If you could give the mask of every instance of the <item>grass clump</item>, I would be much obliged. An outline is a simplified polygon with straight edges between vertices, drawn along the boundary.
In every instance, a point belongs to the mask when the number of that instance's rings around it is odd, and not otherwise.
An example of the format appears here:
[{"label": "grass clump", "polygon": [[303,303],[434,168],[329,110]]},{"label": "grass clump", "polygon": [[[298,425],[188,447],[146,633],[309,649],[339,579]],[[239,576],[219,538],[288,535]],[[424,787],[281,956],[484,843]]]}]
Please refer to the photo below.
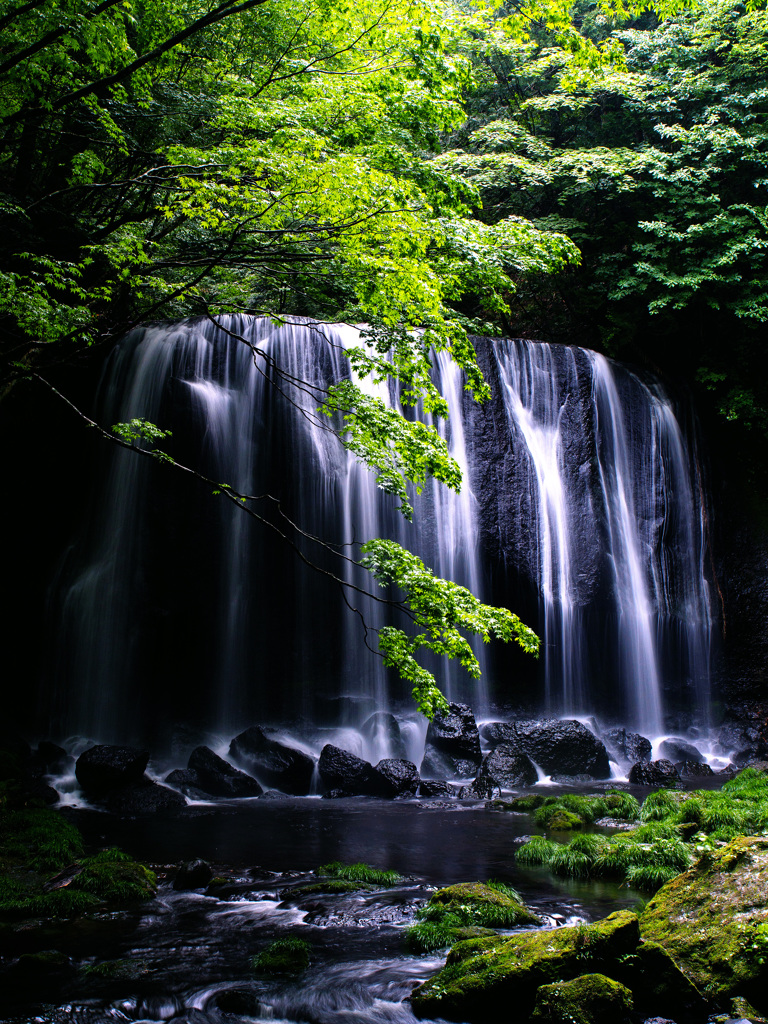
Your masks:
[{"label": "grass clump", "polygon": [[136,862],[122,851],[113,849],[102,852],[81,862],[82,870],[71,882],[69,888],[76,891],[93,895],[102,902],[114,905],[122,905],[139,902],[156,894],[156,875],[144,866]]},{"label": "grass clump", "polygon": [[631,821],[638,819],[640,808],[636,798],[620,790],[612,790],[604,795],[565,794],[560,796],[545,798],[534,812],[534,820],[542,827],[555,831],[578,828],[583,824],[591,824],[601,818],[607,817]]},{"label": "grass clump", "polygon": [[402,875],[393,870],[380,870],[363,863],[345,865],[340,862],[332,862],[321,866],[316,870],[319,876],[343,879],[349,881],[355,881],[382,886],[391,886],[403,881]]},{"label": "grass clump", "polygon": [[296,975],[301,973],[309,967],[311,947],[305,940],[291,937],[274,941],[252,959],[252,968],[256,973],[267,974],[281,974]]},{"label": "grass clump", "polygon": [[635,888],[651,893],[655,892],[679,873],[675,868],[658,864],[656,865],[632,866],[627,870],[627,883]]},{"label": "grass clump", "polygon": [[639,888],[652,889],[652,878],[662,878],[657,887],[689,867],[692,859],[691,849],[680,837],[675,827],[667,823],[653,821],[630,831],[611,837],[588,834],[577,836],[566,844],[559,844],[542,837],[534,837],[517,852],[517,863],[524,865],[544,865],[556,876],[584,879],[589,878],[610,878],[630,882],[633,876],[643,881]]},{"label": "grass clump", "polygon": [[79,831],[56,811],[43,808],[5,811],[0,816],[0,834],[2,838],[0,851],[5,859],[21,863],[35,871],[44,872],[58,871],[75,861],[83,852],[83,842]]},{"label": "grass clump", "polygon": [[533,836],[530,840],[519,848],[515,857],[518,864],[529,866],[547,865],[555,849],[559,844],[542,836]]},{"label": "grass clump", "polygon": [[530,794],[525,796],[516,798],[511,801],[509,805],[511,810],[522,812],[531,812],[542,806],[547,798],[540,794]]},{"label": "grass clump", "polygon": [[517,892],[502,882],[493,881],[486,883],[461,883],[436,891],[426,906],[416,912],[417,923],[407,930],[407,942],[410,949],[417,952],[426,952],[448,946],[462,939],[492,934],[491,929],[512,927],[528,924],[539,924],[540,920],[522,903]]},{"label": "grass clump", "polygon": [[58,812],[43,807],[4,811],[0,816],[0,862],[5,870],[0,875],[0,919],[21,920],[28,918],[73,918],[105,906],[118,906],[148,898],[156,892],[155,875],[122,851],[111,849],[83,859],[83,841],[79,831]]},{"label": "grass clump", "polygon": [[643,822],[668,819],[673,817],[677,814],[683,794],[679,794],[675,791],[665,790],[659,790],[649,795],[645,800],[640,811],[640,818]]}]

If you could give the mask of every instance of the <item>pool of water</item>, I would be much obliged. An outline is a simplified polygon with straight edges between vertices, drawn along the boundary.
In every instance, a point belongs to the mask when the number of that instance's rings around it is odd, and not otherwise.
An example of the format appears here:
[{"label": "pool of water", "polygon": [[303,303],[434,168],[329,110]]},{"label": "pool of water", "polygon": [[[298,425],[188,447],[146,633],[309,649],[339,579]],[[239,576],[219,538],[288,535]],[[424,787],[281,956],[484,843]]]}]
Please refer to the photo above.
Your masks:
[{"label": "pool of water", "polygon": [[[302,799],[262,800],[190,808],[178,817],[123,821],[92,811],[68,811],[91,844],[115,844],[161,870],[159,896],[132,914],[117,915],[107,921],[94,958],[93,933],[85,941],[77,928],[57,937],[56,947],[71,955],[77,967],[62,986],[59,997],[24,1017],[22,1009],[6,1019],[51,1024],[110,1024],[169,1021],[179,1024],[237,1024],[255,1021],[364,1024],[416,1024],[407,998],[412,988],[440,968],[444,954],[413,955],[406,950],[405,929],[436,887],[461,881],[498,879],[514,886],[551,927],[602,917],[616,909],[636,906],[639,894],[616,885],[554,880],[542,870],[516,868],[513,853],[523,838],[537,830],[527,815],[491,811],[481,804]],[[295,892],[320,864],[335,860],[397,870],[405,880],[390,888],[370,893],[311,895]],[[304,938],[311,947],[310,967],[299,979],[255,977],[250,960],[274,939],[288,936]],[[172,865],[196,858],[206,858],[229,882],[214,896],[172,890]]]}]

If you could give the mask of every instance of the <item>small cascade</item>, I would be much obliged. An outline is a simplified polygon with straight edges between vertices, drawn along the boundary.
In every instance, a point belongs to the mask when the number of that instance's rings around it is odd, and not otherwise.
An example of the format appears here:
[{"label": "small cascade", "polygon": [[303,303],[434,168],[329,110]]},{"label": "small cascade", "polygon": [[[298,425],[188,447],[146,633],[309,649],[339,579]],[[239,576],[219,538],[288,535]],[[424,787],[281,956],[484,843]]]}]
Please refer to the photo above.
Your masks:
[{"label": "small cascade", "polygon": [[[549,713],[607,715],[654,736],[662,733],[668,707],[705,708],[714,615],[707,576],[706,513],[695,448],[660,386],[584,349],[508,340],[482,342],[478,350],[496,397],[482,409],[465,396],[460,372],[444,352],[435,356],[435,379],[449,403],[450,419],[437,425],[465,476],[460,495],[430,483],[416,500],[413,524],[403,520],[369,471],[343,449],[329,419],[317,412],[326,387],[350,372],[344,351],[360,342],[356,328],[297,319],[284,325],[251,316],[137,329],[116,347],[104,370],[95,418],[107,425],[141,416],[172,432],[171,450],[180,462],[252,496],[248,506],[261,523],[196,481],[184,481],[157,462],[115,449],[105,450],[89,519],[64,560],[51,592],[58,702],[50,729],[110,741],[143,740],[150,721],[161,734],[177,722],[229,735],[254,722],[359,728],[374,711],[410,710],[407,689],[367,647],[363,621],[375,630],[391,614],[370,597],[342,589],[303,564],[281,533],[322,569],[334,570],[355,586],[371,588],[371,577],[355,563],[359,542],[388,535],[417,553],[439,575],[467,586],[482,598],[520,610],[520,585],[537,594],[539,617],[528,621],[544,639],[537,698]],[[479,686],[458,666],[433,665],[448,698],[471,704],[478,717],[487,717],[498,703],[515,701],[515,687],[477,644],[484,675]],[[385,730],[365,739],[366,756],[392,756]],[[423,746],[423,728],[413,722],[402,739],[409,756]],[[312,537],[340,544],[352,560],[342,564]],[[360,384],[397,408],[394,386]],[[348,708],[331,722],[328,706]]]}]

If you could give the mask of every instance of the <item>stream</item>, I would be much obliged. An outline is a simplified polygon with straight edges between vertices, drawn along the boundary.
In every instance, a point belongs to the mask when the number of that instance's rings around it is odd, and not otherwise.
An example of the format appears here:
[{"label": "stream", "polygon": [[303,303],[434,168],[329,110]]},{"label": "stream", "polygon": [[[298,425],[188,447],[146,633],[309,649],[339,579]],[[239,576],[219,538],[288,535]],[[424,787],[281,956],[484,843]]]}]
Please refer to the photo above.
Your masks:
[{"label": "stream", "polygon": [[[355,799],[328,800],[289,798],[191,806],[180,816],[124,821],[99,812],[71,809],[67,811],[92,845],[116,844],[158,870],[158,897],[134,912],[107,915],[84,933],[76,926],[56,938],[56,947],[71,956],[78,968],[62,988],[57,1005],[36,1005],[34,1016],[3,1017],[14,1024],[107,1024],[172,1021],[176,1024],[234,1024],[257,1021],[366,1024],[414,1023],[407,997],[411,989],[443,966],[444,954],[411,955],[406,948],[404,931],[435,888],[461,881],[496,879],[511,884],[550,927],[597,919],[617,909],[636,906],[641,895],[619,885],[554,879],[541,869],[516,868],[513,853],[520,840],[537,830],[528,815],[491,811],[481,804]],[[299,886],[316,881],[314,869],[331,860],[366,863],[401,873],[403,880],[389,889],[330,895],[297,893]],[[311,946],[310,967],[297,979],[255,976],[250,961],[273,940],[290,936],[303,938]],[[215,896],[172,890],[175,864],[196,858],[205,858],[226,882],[218,884]],[[94,948],[93,927],[103,929]]]}]

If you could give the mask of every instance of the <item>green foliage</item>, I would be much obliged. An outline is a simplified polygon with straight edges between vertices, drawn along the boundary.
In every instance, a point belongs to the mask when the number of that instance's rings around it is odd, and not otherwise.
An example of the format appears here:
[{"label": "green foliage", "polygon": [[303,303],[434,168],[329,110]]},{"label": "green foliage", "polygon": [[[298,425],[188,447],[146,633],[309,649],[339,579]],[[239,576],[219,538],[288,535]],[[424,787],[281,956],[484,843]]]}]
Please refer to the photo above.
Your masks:
[{"label": "green foliage", "polygon": [[[524,41],[506,38],[496,25],[478,33],[471,49],[477,84],[469,99],[470,118],[436,162],[478,188],[489,223],[520,214],[541,228],[564,233],[580,247],[581,260],[553,276],[515,278],[517,290],[510,302],[509,334],[586,344],[684,378],[694,386],[704,406],[726,417],[725,450],[739,449],[744,427],[768,434],[768,366],[762,340],[768,316],[768,134],[765,54],[768,50],[768,13],[764,4],[744,5],[735,0],[707,0],[700,4],[663,5],[657,19],[626,10],[616,17],[597,4],[579,10],[576,58],[553,45],[561,41],[562,21],[541,26]],[[582,59],[597,49],[605,57],[598,66]]]},{"label": "green foliage", "polygon": [[253,957],[252,962],[252,969],[258,974],[284,974],[293,975],[302,973],[309,966],[310,960],[311,946],[304,940],[293,937],[273,941],[265,950]]},{"label": "green foliage", "polygon": [[83,851],[82,838],[78,830],[57,812],[46,809],[4,811],[0,816],[0,847],[3,857],[23,863],[36,871],[45,872],[59,870],[71,864]]},{"label": "green foliage", "polygon": [[376,869],[366,864],[360,863],[345,865],[340,862],[331,862],[321,866],[317,870],[318,875],[350,881],[358,881],[383,886],[393,886],[404,880],[396,871]]},{"label": "green foliage", "polygon": [[[138,447],[143,447],[142,443],[154,445],[172,436],[171,431],[164,430],[143,418],[134,418],[128,422],[114,424],[111,428],[112,432],[126,442]],[[150,447],[145,449],[160,461],[173,462],[172,457],[156,447]]]},{"label": "green foliage", "polygon": [[439,579],[418,558],[393,541],[378,538],[363,545],[363,564],[382,587],[395,585],[405,592],[404,600],[414,625],[423,631],[413,636],[391,625],[379,630],[379,645],[386,665],[397,669],[403,679],[413,685],[413,695],[420,710],[430,719],[438,712],[447,712],[447,702],[437,686],[434,675],[418,663],[415,656],[422,648],[443,656],[457,659],[474,679],[480,675],[479,663],[463,632],[479,635],[485,643],[493,637],[507,642],[514,640],[528,653],[538,656],[540,640],[516,615],[504,608],[496,608],[483,604],[466,589],[450,581]]}]

